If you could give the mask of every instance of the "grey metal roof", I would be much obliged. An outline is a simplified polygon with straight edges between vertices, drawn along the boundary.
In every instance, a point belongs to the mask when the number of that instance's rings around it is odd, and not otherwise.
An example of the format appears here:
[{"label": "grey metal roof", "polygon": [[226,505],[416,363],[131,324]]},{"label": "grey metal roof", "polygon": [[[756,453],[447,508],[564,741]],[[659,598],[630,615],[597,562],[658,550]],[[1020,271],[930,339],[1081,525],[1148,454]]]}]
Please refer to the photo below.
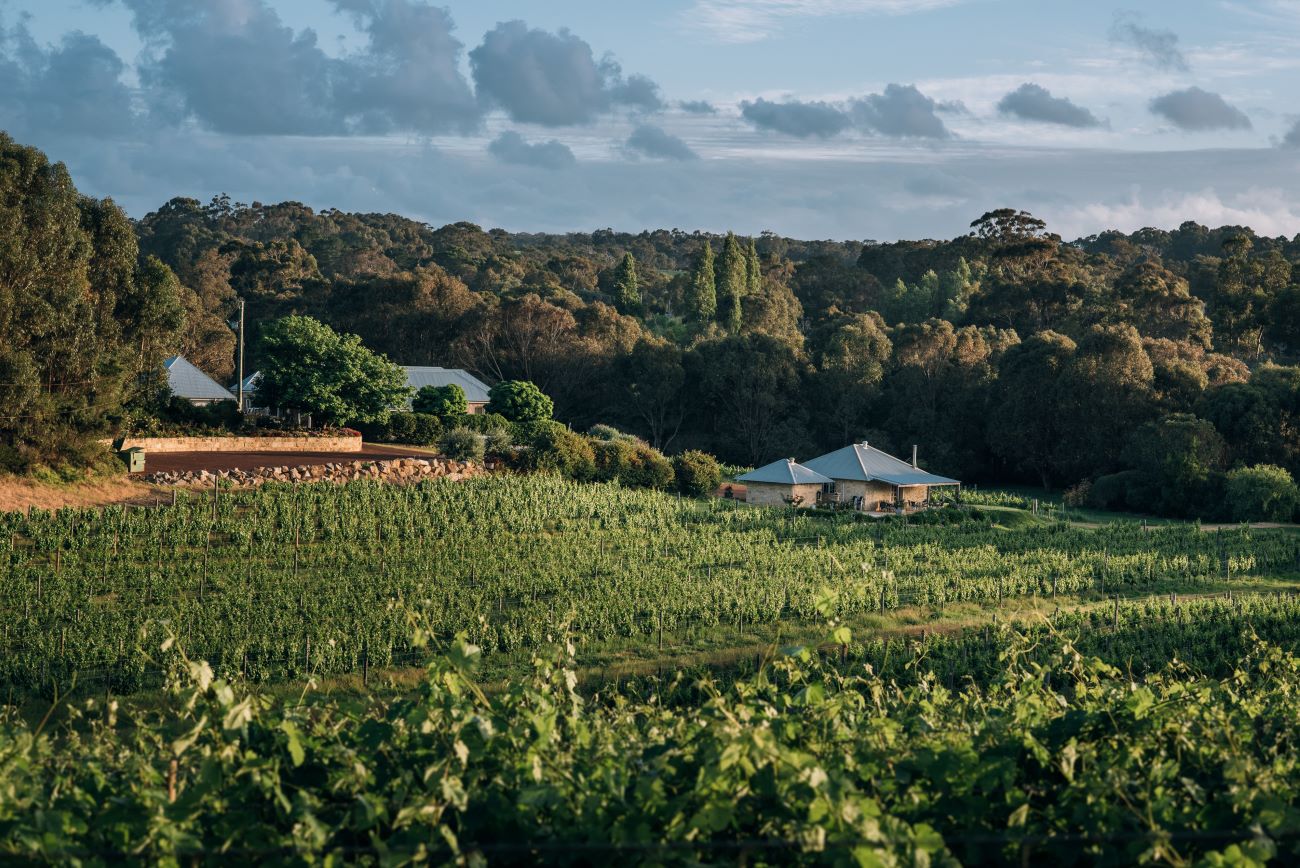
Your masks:
[{"label": "grey metal roof", "polygon": [[806,462],[806,467],[836,480],[857,481],[881,481],[898,486],[921,485],[939,486],[961,484],[956,480],[928,473],[864,443],[848,446]]},{"label": "grey metal roof", "polygon": [[784,484],[826,484],[833,481],[829,478],[796,462],[792,459],[782,459],[735,478],[740,482]]},{"label": "grey metal roof", "polygon": [[407,376],[407,385],[417,391],[424,386],[435,386],[439,387],[453,384],[461,386],[469,403],[485,403],[489,402],[488,386],[462,369],[447,369],[439,367],[404,366]]},{"label": "grey metal roof", "polygon": [[167,373],[169,387],[174,395],[192,401],[237,401],[234,395],[181,356],[174,356],[164,361],[163,365]]},{"label": "grey metal roof", "polygon": [[[245,377],[243,388],[246,394],[255,392],[258,380],[260,379],[260,370]],[[228,388],[232,393],[238,390],[239,386],[238,380]]]}]

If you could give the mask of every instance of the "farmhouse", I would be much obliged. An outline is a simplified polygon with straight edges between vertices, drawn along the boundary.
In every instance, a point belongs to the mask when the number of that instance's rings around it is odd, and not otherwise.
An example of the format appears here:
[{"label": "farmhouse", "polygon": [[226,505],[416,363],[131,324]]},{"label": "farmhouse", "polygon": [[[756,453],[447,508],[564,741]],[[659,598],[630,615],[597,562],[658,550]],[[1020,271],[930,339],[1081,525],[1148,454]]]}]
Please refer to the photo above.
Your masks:
[{"label": "farmhouse", "polygon": [[796,462],[792,459],[782,459],[738,477],[737,481],[747,486],[746,502],[756,505],[788,505],[800,508],[806,508],[816,505],[825,487],[834,483],[831,479]]},{"label": "farmhouse", "polygon": [[841,505],[869,512],[891,512],[897,509],[914,507],[929,500],[931,489],[938,487],[952,487],[960,490],[960,481],[928,473],[918,467],[915,446],[911,465],[863,442],[856,443],[806,462],[806,468],[830,479],[831,483],[824,487],[820,500],[829,505]]},{"label": "farmhouse", "polygon": [[488,386],[464,370],[438,367],[404,366],[407,377],[407,385],[416,391],[426,386],[440,387],[454,384],[460,386],[466,396],[469,414],[483,414],[490,399]]},{"label": "farmhouse", "polygon": [[206,374],[179,355],[166,359],[163,364],[171,392],[175,396],[189,401],[196,406],[206,406],[224,401],[236,402],[236,397]]}]

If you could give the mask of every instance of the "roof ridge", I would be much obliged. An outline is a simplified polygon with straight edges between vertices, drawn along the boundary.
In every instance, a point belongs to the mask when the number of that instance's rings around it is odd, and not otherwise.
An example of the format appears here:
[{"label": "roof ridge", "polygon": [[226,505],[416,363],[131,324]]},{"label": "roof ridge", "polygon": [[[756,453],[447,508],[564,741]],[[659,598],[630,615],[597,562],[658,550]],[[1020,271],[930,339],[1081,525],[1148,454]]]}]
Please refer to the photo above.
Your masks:
[{"label": "roof ridge", "polygon": [[[851,445],[854,456],[864,476],[866,481],[873,481],[874,477],[867,469],[861,455],[858,450],[859,444],[855,443]],[[872,448],[868,442],[864,442],[860,445],[865,449],[870,449]]]}]

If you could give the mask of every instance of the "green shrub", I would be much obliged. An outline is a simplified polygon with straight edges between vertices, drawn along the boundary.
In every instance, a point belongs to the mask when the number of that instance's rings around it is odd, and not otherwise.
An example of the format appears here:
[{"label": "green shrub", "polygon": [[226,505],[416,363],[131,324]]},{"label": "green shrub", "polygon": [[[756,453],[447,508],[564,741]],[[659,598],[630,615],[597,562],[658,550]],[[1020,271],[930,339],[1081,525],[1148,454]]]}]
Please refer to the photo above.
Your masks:
[{"label": "green shrub", "polygon": [[1112,511],[1121,511],[1132,508],[1131,494],[1136,491],[1140,497],[1144,489],[1140,472],[1130,470],[1100,477],[1093,482],[1088,493],[1088,504],[1094,508]]},{"label": "green shrub", "polygon": [[710,454],[696,450],[690,450],[675,457],[674,464],[675,475],[679,492],[689,496],[706,496],[715,491],[721,483],[722,475],[721,468],[717,460]]},{"label": "green shrub", "polygon": [[601,481],[618,481],[625,478],[630,472],[636,453],[636,447],[633,443],[619,439],[597,439],[592,442],[595,461],[595,478]]},{"label": "green shrub", "polygon": [[605,424],[598,424],[591,427],[588,432],[588,435],[595,440],[606,441],[610,441],[622,439],[625,435],[615,427]]},{"label": "green shrub", "polygon": [[363,423],[358,423],[357,427],[366,441],[382,443],[398,443],[412,445],[432,445],[438,442],[443,432],[442,422],[435,416],[422,413],[394,412],[382,421]]},{"label": "green shrub", "polygon": [[1232,519],[1236,521],[1267,521],[1284,522],[1292,519],[1300,502],[1300,492],[1288,471],[1273,465],[1258,465],[1230,471],[1226,477],[1226,498]]},{"label": "green shrub", "polygon": [[588,436],[599,441],[619,441],[631,443],[645,442],[635,435],[624,432],[608,424],[598,424],[589,429]]},{"label": "green shrub", "polygon": [[460,427],[449,430],[443,434],[439,442],[439,447],[443,454],[450,458],[457,460],[482,460],[484,456],[484,445],[483,438],[475,432],[466,428]]},{"label": "green shrub", "polygon": [[551,419],[553,412],[553,401],[535,385],[529,381],[511,380],[497,383],[489,391],[490,401],[487,408],[490,413],[499,413],[513,422],[531,422]]},{"label": "green shrub", "polygon": [[540,429],[532,441],[524,460],[529,470],[552,470],[579,481],[589,481],[595,476],[595,457],[592,445],[586,438],[569,430],[561,425],[553,424]]},{"label": "green shrub", "polygon": [[483,435],[485,455],[503,456],[510,452],[513,444],[513,437],[506,427],[488,429]]},{"label": "green shrub", "polygon": [[660,452],[645,444],[637,444],[634,449],[631,465],[620,478],[621,483],[634,487],[662,490],[669,488],[674,482],[674,472],[672,462]]},{"label": "green shrub", "polygon": [[442,420],[449,420],[468,414],[468,403],[463,389],[457,383],[444,386],[425,386],[418,390],[413,399],[412,406],[415,412],[435,416]]},{"label": "green shrub", "polygon": [[524,423],[509,423],[508,429],[516,445],[531,446],[541,437],[550,436],[555,430],[568,430],[563,424],[550,420],[538,420]]},{"label": "green shrub", "polygon": [[392,423],[390,431],[393,442],[417,445],[430,445],[437,443],[443,431],[443,424],[437,416],[421,413],[394,413],[390,418]]},{"label": "green shrub", "polygon": [[497,430],[511,430],[511,422],[503,416],[493,413],[484,413],[482,414],[466,414],[449,419],[445,424],[446,428],[461,427],[466,428],[480,434],[486,434],[490,431]]}]

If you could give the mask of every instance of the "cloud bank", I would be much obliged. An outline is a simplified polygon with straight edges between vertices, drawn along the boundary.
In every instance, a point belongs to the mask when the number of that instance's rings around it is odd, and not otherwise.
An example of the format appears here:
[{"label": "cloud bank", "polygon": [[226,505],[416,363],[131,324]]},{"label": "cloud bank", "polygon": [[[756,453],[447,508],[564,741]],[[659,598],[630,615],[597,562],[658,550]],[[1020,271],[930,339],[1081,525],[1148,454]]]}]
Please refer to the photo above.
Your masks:
[{"label": "cloud bank", "polygon": [[844,107],[825,102],[790,100],[778,103],[761,98],[741,103],[741,116],[757,129],[803,138],[829,138],[855,127],[865,133],[897,138],[948,139],[951,134],[937,112],[956,109],[956,104],[941,104],[923,94],[913,85],[902,85],[890,83],[883,92],[852,100]]},{"label": "cloud bank", "polygon": [[657,85],[644,76],[635,75],[625,79],[619,66],[610,60],[596,61],[589,44],[564,28],[557,33],[529,28],[522,20],[499,23],[469,55],[473,77],[481,102],[504,110],[512,120],[555,127],[589,123],[616,104],[651,111],[662,108]]},{"label": "cloud bank", "polygon": [[1280,142],[1281,146],[1287,148],[1296,148],[1300,149],[1300,119],[1297,119],[1290,128],[1283,136]]},{"label": "cloud bank", "polygon": [[873,94],[852,103],[851,114],[861,127],[888,137],[946,139],[951,135],[937,113],[942,107],[935,101],[924,95],[913,85],[888,84],[882,94]]},{"label": "cloud bank", "polygon": [[1044,122],[1079,128],[1100,127],[1102,122],[1087,109],[1075,104],[1067,98],[1054,96],[1046,89],[1034,83],[1025,83],[1015,90],[1007,94],[999,101],[997,108],[1003,114],[1027,120]]},{"label": "cloud bank", "polygon": [[46,48],[37,45],[23,25],[10,30],[0,29],[0,116],[5,127],[18,134],[86,135],[113,138],[130,133],[136,120],[131,93],[122,78],[126,66],[113,51],[96,37],[77,32],[65,35],[57,45]]},{"label": "cloud bank", "polygon": [[[1300,228],[1289,202],[1300,201],[1300,179],[1295,170],[1300,124],[1283,123],[1245,149],[1235,131],[1251,129],[1251,119],[1217,93],[1180,84],[1144,91],[1140,80],[1116,91],[1106,104],[1124,133],[1144,143],[1086,151],[1061,144],[1064,132],[1110,125],[1060,91],[1100,100],[1114,80],[1098,75],[991,76],[888,84],[877,92],[831,100],[752,98],[742,102],[668,101],[653,78],[629,73],[570,30],[541,30],[513,20],[494,24],[469,52],[439,0],[330,0],[329,7],[355,26],[356,39],[325,51],[314,31],[284,21],[271,0],[98,0],[127,9],[144,50],[129,63],[93,34],[73,33],[38,45],[23,22],[0,32],[0,123],[8,133],[68,163],[81,190],[114,197],[138,216],[176,194],[205,198],[224,191],[241,201],[291,199],[321,207],[398,212],[436,223],[465,219],[522,230],[677,226],[754,232],[766,228],[804,237],[939,237],[959,233],[973,216],[1008,201],[1043,216],[1064,234],[1088,234],[1113,225],[1231,219],[1290,234]],[[889,5],[781,2],[744,4],[792,21],[797,14],[884,13]],[[1148,112],[1164,120],[1162,127],[1201,133],[1225,130],[1218,138],[1151,136]],[[1041,132],[1006,119],[1056,126]],[[942,99],[960,96],[975,110]]]},{"label": "cloud bank", "polygon": [[697,155],[684,140],[653,125],[640,125],[633,132],[625,144],[626,148],[635,154],[652,158],[685,161],[699,159]]},{"label": "cloud bank", "polygon": [[829,138],[851,127],[850,118],[842,110],[824,102],[816,101],[806,102],[793,100],[777,103],[760,98],[741,103],[741,116],[759,130],[776,132],[801,138]]},{"label": "cloud bank", "polygon": [[1153,99],[1149,105],[1151,111],[1169,121],[1181,130],[1191,131],[1250,129],[1253,125],[1245,113],[1226,102],[1222,96],[1194,86],[1183,90],[1174,91]]},{"label": "cloud bank", "polygon": [[517,131],[504,131],[488,145],[488,153],[503,163],[554,170],[567,168],[575,165],[576,159],[570,148],[557,140],[538,143],[528,143]]}]

